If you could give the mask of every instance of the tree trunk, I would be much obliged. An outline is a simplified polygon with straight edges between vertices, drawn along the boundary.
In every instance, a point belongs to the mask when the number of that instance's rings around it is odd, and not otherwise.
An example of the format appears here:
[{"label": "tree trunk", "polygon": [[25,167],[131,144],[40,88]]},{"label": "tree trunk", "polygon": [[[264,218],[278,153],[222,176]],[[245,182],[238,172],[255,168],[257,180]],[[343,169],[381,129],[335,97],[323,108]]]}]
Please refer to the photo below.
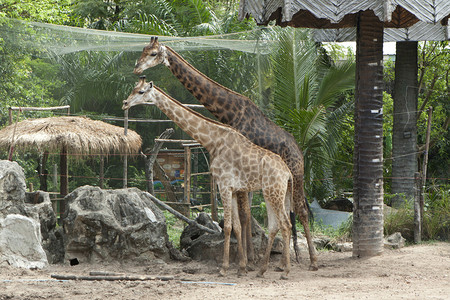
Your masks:
[{"label": "tree trunk", "polygon": [[417,42],[396,42],[396,49],[395,75],[394,98],[393,146],[392,177],[392,194],[403,194],[405,198],[399,196],[392,199],[392,206],[396,207],[400,207],[404,205],[406,200],[411,203],[414,196],[415,182],[414,175],[418,168],[417,161],[417,116],[418,101],[417,98],[418,92],[417,85],[418,61]]},{"label": "tree trunk", "polygon": [[381,254],[383,247],[383,150],[382,109],[383,99],[382,95],[383,87],[383,23],[376,17],[372,11],[364,11],[359,14],[357,28],[356,79],[355,102],[355,140],[354,163],[354,202],[353,225],[353,257],[368,257]]},{"label": "tree trunk", "polygon": [[40,156],[39,160],[39,164],[38,168],[40,185],[40,190],[43,191],[48,191],[47,179],[48,175],[47,165],[48,155],[49,155],[48,151],[46,151]]},{"label": "tree trunk", "polygon": [[156,160],[153,166],[153,170],[156,178],[160,180],[164,187],[164,190],[166,194],[166,200],[170,202],[178,202],[173,185],[171,185],[169,177],[167,175],[164,170],[161,166]]},{"label": "tree trunk", "polygon": [[[147,155],[141,152],[141,156],[142,156],[145,162],[145,170],[147,185],[147,190],[150,194],[154,194],[153,181],[153,166],[156,160],[158,154],[163,144],[163,142],[157,141],[154,145],[150,152]],[[157,138],[160,139],[166,139],[172,135],[174,131],[172,128],[168,128]]]}]

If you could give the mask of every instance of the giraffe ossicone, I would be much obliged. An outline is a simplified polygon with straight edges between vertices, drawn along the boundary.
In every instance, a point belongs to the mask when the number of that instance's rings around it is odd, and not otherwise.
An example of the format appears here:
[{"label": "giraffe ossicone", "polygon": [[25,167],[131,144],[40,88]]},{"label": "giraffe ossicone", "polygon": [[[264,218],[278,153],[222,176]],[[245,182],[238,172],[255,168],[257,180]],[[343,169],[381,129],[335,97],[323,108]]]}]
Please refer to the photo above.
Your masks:
[{"label": "giraffe ossicone", "polygon": [[[280,267],[283,271],[281,278],[286,279],[290,270],[290,223],[288,212],[292,204],[292,175],[289,169],[280,156],[254,144],[240,133],[231,127],[207,118],[183,105],[165,93],[151,82],[146,82],[145,78],[141,78],[129,96],[123,103],[122,109],[128,109],[133,106],[145,103],[153,103],[184,131],[201,144],[210,154],[210,170],[219,189],[224,209],[224,233],[225,237],[223,261],[220,275],[225,276],[229,267],[229,254],[231,229],[233,229],[236,236],[238,247],[239,266],[238,275],[245,274],[247,265],[242,236],[249,224],[245,221],[250,219],[250,208],[248,203],[239,203],[238,193],[262,190],[267,207],[269,236],[267,248],[265,250],[258,276],[263,276],[268,267],[272,245],[277,232],[281,230],[283,241],[283,252]],[[238,209],[244,209],[245,218],[242,227]]]}]

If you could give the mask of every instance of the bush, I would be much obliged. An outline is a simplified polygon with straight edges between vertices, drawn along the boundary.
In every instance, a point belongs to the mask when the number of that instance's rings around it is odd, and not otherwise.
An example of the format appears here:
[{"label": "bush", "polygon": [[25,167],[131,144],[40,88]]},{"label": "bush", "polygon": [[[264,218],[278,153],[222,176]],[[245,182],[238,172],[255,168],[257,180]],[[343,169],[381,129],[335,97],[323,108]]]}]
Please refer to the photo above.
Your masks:
[{"label": "bush", "polygon": [[[425,197],[423,222],[422,225],[422,240],[437,240],[450,241],[450,187],[446,186],[440,187],[432,186],[428,188],[428,192]],[[407,241],[414,241],[414,212],[412,204],[406,204],[405,207],[393,211],[389,213],[385,214],[384,227],[384,231],[385,235],[389,235],[395,232],[400,232]]]}]

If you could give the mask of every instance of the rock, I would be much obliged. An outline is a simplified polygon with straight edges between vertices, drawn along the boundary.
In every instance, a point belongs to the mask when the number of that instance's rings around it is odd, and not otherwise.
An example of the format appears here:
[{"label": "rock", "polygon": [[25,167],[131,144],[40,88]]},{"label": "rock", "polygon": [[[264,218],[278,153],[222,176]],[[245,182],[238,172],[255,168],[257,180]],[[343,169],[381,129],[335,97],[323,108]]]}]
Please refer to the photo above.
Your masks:
[{"label": "rock", "polygon": [[25,215],[30,217],[40,222],[41,233],[42,237],[42,246],[46,252],[49,263],[54,264],[63,262],[64,258],[64,248],[62,232],[62,228],[56,226],[57,222],[56,214],[53,210],[51,201],[48,192],[37,191],[30,193],[26,192],[25,205],[24,209],[25,211]]},{"label": "rock", "polygon": [[61,230],[56,228],[56,216],[53,210],[48,192],[38,191],[31,193],[26,192],[25,176],[22,168],[16,162],[4,161],[0,161],[0,217],[6,217],[11,214],[19,214],[34,219],[40,226],[42,241],[39,240],[40,246],[42,246],[46,252],[49,263],[61,263],[64,256],[64,251]]},{"label": "rock", "polygon": [[9,214],[24,214],[23,208],[24,204],[26,187],[25,180],[25,176],[22,168],[15,162],[8,161],[4,160],[0,160],[0,216],[6,217]]},{"label": "rock", "polygon": [[46,267],[48,264],[46,254],[40,243],[41,240],[40,227],[39,223],[31,218],[29,218],[21,215],[12,214],[0,219],[0,265],[6,263],[14,267],[29,268],[29,269],[42,268]]},{"label": "rock", "polygon": [[67,259],[77,258],[80,262],[119,261],[130,259],[137,261],[147,262],[157,258],[165,260],[169,260],[168,238],[165,218],[162,212],[150,199],[145,193],[136,188],[113,190],[103,190],[97,187],[85,186],[78,188],[65,197],[67,207],[63,217],[64,241]]},{"label": "rock", "polygon": [[398,249],[404,247],[405,243],[406,240],[403,238],[400,232],[397,232],[385,238],[384,243],[384,247],[390,249]]},{"label": "rock", "polygon": [[337,243],[334,243],[333,246],[333,250],[337,251],[338,252],[349,252],[353,251],[353,243],[351,242],[341,242]]},{"label": "rock", "polygon": [[338,211],[353,212],[353,202],[347,198],[339,197],[325,202],[322,206],[323,209],[336,210]]},{"label": "rock", "polygon": [[[219,232],[215,234],[210,234],[200,230],[197,227],[189,225],[184,230],[180,238],[180,248],[188,253],[192,259],[200,261],[214,261],[221,264],[223,258],[224,236],[223,232]],[[252,218],[252,240],[254,247],[256,256],[263,254],[267,246],[268,238],[264,231],[258,223],[256,219]],[[212,229],[217,229],[217,224],[214,223],[209,215],[204,213],[200,213],[196,220],[200,224]],[[230,262],[238,262],[237,247],[237,241],[233,233],[230,239]],[[280,238],[276,237],[273,244],[272,251],[274,253],[282,253],[282,248],[283,246]]]}]

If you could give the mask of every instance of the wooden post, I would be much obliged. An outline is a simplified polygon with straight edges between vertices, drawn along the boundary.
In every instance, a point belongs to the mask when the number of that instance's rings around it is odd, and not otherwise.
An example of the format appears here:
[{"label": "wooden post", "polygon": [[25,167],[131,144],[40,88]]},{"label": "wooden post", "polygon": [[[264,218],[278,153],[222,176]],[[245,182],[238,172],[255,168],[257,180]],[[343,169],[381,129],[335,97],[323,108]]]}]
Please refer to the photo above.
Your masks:
[{"label": "wooden post", "polygon": [[432,111],[432,107],[430,106],[428,110],[428,117],[427,126],[426,139],[424,155],[423,161],[422,172],[421,192],[420,201],[420,214],[421,218],[423,218],[424,208],[424,199],[426,180],[427,172],[428,154],[430,141],[431,127]]},{"label": "wooden post", "polygon": [[194,151],[193,156],[193,167],[192,165],[194,175],[192,180],[192,184],[193,188],[192,191],[192,195],[194,200],[197,200],[198,179],[198,177],[200,175],[197,175],[198,171],[198,155],[197,151]]},{"label": "wooden post", "polygon": [[47,152],[49,151],[44,151],[44,153],[40,156],[39,161],[39,177],[40,185],[39,189],[43,191],[48,191],[47,180],[48,175],[48,171],[46,166],[49,153]]},{"label": "wooden post", "polygon": [[[127,153],[124,154],[123,169],[123,188],[127,188]],[[128,125],[128,110],[127,108],[124,112],[124,133],[125,137],[127,135]]]},{"label": "wooden post", "polygon": [[12,123],[12,109],[10,106],[8,110],[9,116],[9,124],[7,125],[11,125]]},{"label": "wooden post", "polygon": [[190,200],[190,191],[191,171],[191,148],[188,146],[184,146],[185,153],[184,166],[184,196],[183,203],[187,203],[185,215],[187,217],[191,216],[190,215],[190,206],[189,208]]},{"label": "wooden post", "polygon": [[57,190],[57,183],[58,185],[57,178],[57,165],[56,162],[53,166],[53,180],[54,190],[52,190],[56,192]]},{"label": "wooden post", "polygon": [[100,175],[99,182],[99,186],[102,190],[104,187],[104,156],[102,155],[100,155]]},{"label": "wooden post", "polygon": [[214,179],[211,173],[210,178],[210,189],[211,195],[210,193],[211,205],[211,214],[213,221],[219,222],[218,221],[218,211],[216,199],[216,187]]},{"label": "wooden post", "polygon": [[415,175],[415,188],[414,209],[414,241],[416,244],[421,242],[421,229],[422,221],[420,204],[421,200],[421,183],[422,181],[420,172],[416,172]]},{"label": "wooden post", "polygon": [[[68,169],[67,150],[66,146],[63,146],[61,151],[60,154],[60,193],[63,197],[67,195],[68,193]],[[63,215],[65,211],[65,201],[64,199],[60,201],[60,215]]]}]

